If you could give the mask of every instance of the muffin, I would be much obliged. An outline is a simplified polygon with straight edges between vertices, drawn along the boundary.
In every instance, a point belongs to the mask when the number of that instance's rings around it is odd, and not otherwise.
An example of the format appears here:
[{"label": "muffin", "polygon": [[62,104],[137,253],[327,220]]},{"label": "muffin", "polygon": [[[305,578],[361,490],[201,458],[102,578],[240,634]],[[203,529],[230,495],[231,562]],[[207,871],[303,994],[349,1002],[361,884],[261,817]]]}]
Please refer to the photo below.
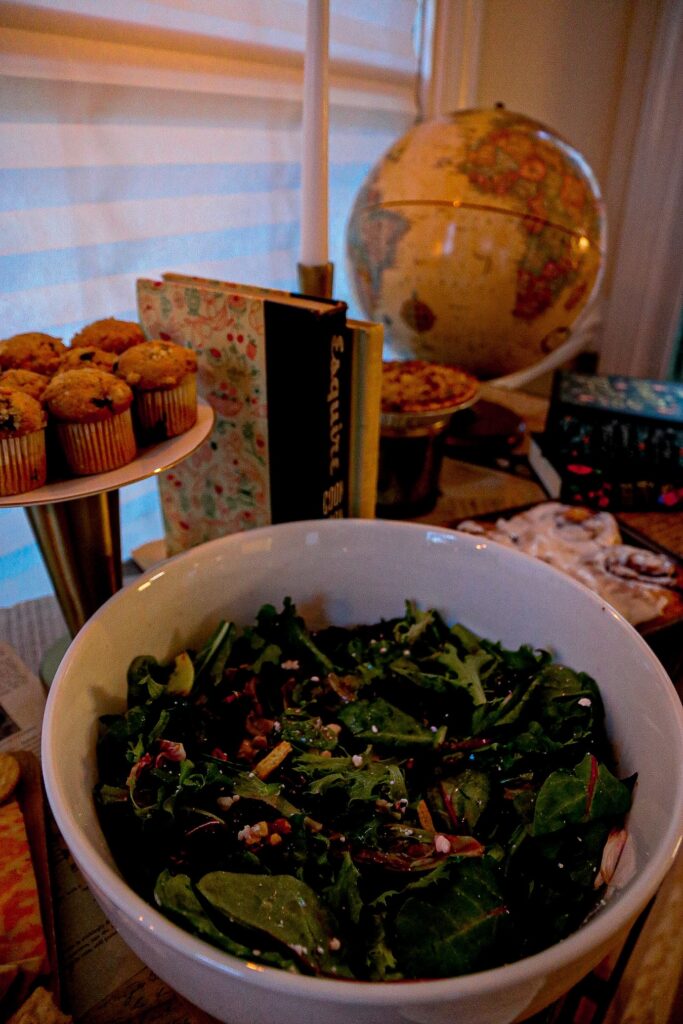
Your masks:
[{"label": "muffin", "polygon": [[122,354],[119,360],[118,373],[134,391],[136,412],[141,430],[149,439],[170,438],[190,429],[197,419],[197,394],[196,389],[197,359],[193,352],[173,342],[156,339],[138,345]]},{"label": "muffin", "polygon": [[46,416],[42,405],[27,393],[9,388],[0,388],[0,496],[8,496],[29,491],[41,486],[45,483],[47,472],[45,437]]},{"label": "muffin", "polygon": [[98,348],[92,345],[85,345],[67,349],[60,364],[60,372],[68,370],[87,368],[97,368],[115,374],[118,366],[118,357],[117,353]]},{"label": "muffin", "polygon": [[61,340],[44,333],[32,332],[15,335],[0,342],[0,371],[11,369],[24,369],[50,376],[58,371],[62,356],[66,352],[66,347]]},{"label": "muffin", "polygon": [[127,384],[118,377],[96,368],[63,371],[53,378],[45,391],[44,400],[55,425],[57,434],[70,470],[77,475],[87,475],[115,469],[132,461],[137,452],[131,413],[133,394]]},{"label": "muffin", "polygon": [[43,374],[24,369],[10,369],[0,373],[0,388],[7,388],[24,392],[41,403],[43,395],[49,381],[49,377]]},{"label": "muffin", "polygon": [[94,322],[84,328],[71,339],[71,348],[92,347],[117,354],[121,353],[133,346],[140,344],[146,340],[143,331],[137,323],[119,320],[115,318],[106,318]]}]

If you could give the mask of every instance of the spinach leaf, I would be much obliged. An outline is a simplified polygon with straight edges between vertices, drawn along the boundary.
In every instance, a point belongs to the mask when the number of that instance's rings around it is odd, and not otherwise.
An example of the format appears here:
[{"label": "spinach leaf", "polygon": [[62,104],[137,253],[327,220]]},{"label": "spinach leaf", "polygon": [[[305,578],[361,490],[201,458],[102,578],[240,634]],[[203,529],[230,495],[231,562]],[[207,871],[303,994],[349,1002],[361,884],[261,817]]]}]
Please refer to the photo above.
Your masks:
[{"label": "spinach leaf", "polygon": [[127,677],[128,701],[128,708],[151,700],[156,700],[163,692],[169,670],[162,665],[152,655],[142,655],[133,659],[128,669]]},{"label": "spinach leaf", "polygon": [[435,742],[433,733],[410,715],[379,697],[374,700],[356,700],[340,710],[338,718],[349,730],[356,739],[396,749],[433,747]]},{"label": "spinach leaf", "polygon": [[269,783],[259,778],[254,772],[224,761],[216,761],[207,759],[204,765],[207,785],[225,787],[232,796],[260,802],[271,807],[281,815],[288,817],[300,813],[300,809],[286,798],[282,793],[283,787],[280,783]]},{"label": "spinach leaf", "polygon": [[480,770],[468,768],[457,775],[440,779],[437,785],[431,787],[428,792],[429,802],[445,831],[462,830],[464,826],[468,834],[472,833],[488,804],[491,791],[491,781],[488,775]]},{"label": "spinach leaf", "polygon": [[518,725],[521,721],[528,719],[532,698],[535,692],[541,685],[541,681],[538,677],[530,682],[525,681],[517,685],[502,697],[494,699],[485,707],[476,709],[472,720],[472,731],[474,735],[488,734],[492,732]]},{"label": "spinach leaf", "polygon": [[355,926],[359,925],[364,905],[360,892],[361,875],[348,852],[344,852],[334,883],[325,890],[325,895],[328,903],[338,920],[345,921],[348,925]]},{"label": "spinach leaf", "polygon": [[205,874],[197,884],[197,890],[211,908],[240,926],[258,933],[265,933],[268,937],[285,946],[307,967],[316,973],[339,974],[342,967],[341,959],[329,949],[335,937],[331,920],[314,891],[306,884],[289,875],[268,876],[218,871]]},{"label": "spinach leaf", "polygon": [[396,914],[393,926],[392,948],[400,969],[406,977],[417,978],[446,977],[484,968],[493,962],[496,950],[510,932],[510,917],[497,879],[490,867],[483,862],[467,860],[455,863],[431,884],[423,885],[419,894],[413,894],[414,887],[408,886],[408,895]]},{"label": "spinach leaf", "polygon": [[220,683],[236,637],[236,628],[233,623],[221,621],[216,629],[198,653],[194,662],[195,674],[195,684],[215,686]]},{"label": "spinach leaf", "polygon": [[190,878],[185,874],[172,875],[167,869],[158,876],[154,891],[154,899],[158,906],[189,930],[229,953],[242,958],[251,957],[252,953],[250,948],[232,939],[214,925],[194,892]]},{"label": "spinach leaf", "polygon": [[335,667],[331,660],[315,643],[303,619],[297,615],[295,606],[290,598],[286,597],[283,602],[283,609],[279,614],[272,605],[264,605],[260,610],[257,617],[257,630],[268,642],[278,645],[282,651],[287,651],[290,658],[298,656],[313,668],[323,673],[332,672]]},{"label": "spinach leaf", "polygon": [[312,748],[331,751],[338,745],[337,731],[331,729],[324,725],[319,717],[313,717],[295,709],[290,709],[281,716],[281,738],[289,742],[295,747]]},{"label": "spinach leaf", "polygon": [[291,970],[294,964],[294,960],[274,950],[256,951],[240,942],[217,927],[208,915],[194,890],[189,876],[183,874],[173,875],[167,869],[158,876],[154,891],[154,899],[158,906],[185,929],[229,953],[243,959],[256,959],[269,965]]},{"label": "spinach leaf", "polygon": [[630,792],[627,786],[612,775],[610,771],[591,754],[587,754],[575,768],[570,770],[560,769],[550,774],[543,784],[536,800],[533,823],[533,834],[545,835],[572,825],[603,818],[614,818],[624,815],[630,806]]},{"label": "spinach leaf", "polygon": [[545,667],[539,675],[539,687],[535,699],[534,714],[550,737],[562,742],[570,743],[588,742],[591,746],[603,744],[604,740],[602,731],[604,711],[599,691],[595,681],[585,673],[578,673],[563,665],[550,665]]}]

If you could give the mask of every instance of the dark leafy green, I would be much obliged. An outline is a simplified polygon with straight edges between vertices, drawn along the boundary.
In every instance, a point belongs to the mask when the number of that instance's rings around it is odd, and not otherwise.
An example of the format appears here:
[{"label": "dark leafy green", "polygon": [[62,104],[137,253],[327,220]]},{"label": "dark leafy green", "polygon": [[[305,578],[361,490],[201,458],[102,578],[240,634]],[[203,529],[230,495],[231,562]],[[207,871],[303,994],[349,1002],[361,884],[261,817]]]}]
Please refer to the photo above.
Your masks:
[{"label": "dark leafy green", "polygon": [[131,885],[181,926],[233,955],[291,971],[372,980],[447,976],[482,969],[536,952],[577,928],[602,895],[594,886],[610,831],[623,825],[634,780],[618,780],[604,728],[602,701],[595,681],[527,645],[511,651],[408,601],[403,618],[347,629],[332,627],[312,635],[288,598],[281,609],[263,605],[253,626],[241,630],[222,621],[198,651],[181,651],[165,665],[148,654],[135,658],[128,669],[128,708],[101,720],[97,805],[113,854]]},{"label": "dark leafy green", "polygon": [[318,973],[339,974],[339,961],[329,947],[336,946],[334,933],[325,910],[312,888],[291,875],[257,875],[218,871],[204,875],[197,884],[197,890],[208,906],[227,918],[229,922],[270,941],[287,947],[298,960]]},{"label": "dark leafy green", "polygon": [[592,820],[608,818],[618,814],[625,814],[630,805],[630,792],[628,787],[614,777],[605,766],[600,764],[593,755],[589,754],[573,769],[559,769],[546,778],[537,796],[534,810],[533,835],[543,835],[559,831],[571,824],[581,824]]},{"label": "dark leafy green", "polygon": [[429,977],[461,974],[491,966],[493,951],[503,943],[509,943],[513,937],[509,911],[494,870],[486,863],[471,860],[453,864],[449,871],[435,873],[436,877],[407,887],[408,896],[402,903],[394,922],[395,941],[393,947],[400,967],[406,977]]}]

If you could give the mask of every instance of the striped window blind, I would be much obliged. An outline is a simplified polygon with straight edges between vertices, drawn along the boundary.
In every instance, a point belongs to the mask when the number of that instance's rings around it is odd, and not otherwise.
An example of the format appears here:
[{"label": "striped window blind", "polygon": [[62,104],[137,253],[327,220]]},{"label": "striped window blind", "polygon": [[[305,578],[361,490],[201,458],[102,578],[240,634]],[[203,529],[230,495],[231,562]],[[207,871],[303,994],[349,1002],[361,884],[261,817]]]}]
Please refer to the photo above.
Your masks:
[{"label": "striped window blind", "polygon": [[[87,322],[106,316],[135,319],[135,278],[169,270],[295,289],[299,239],[302,93],[306,0],[37,0],[0,4],[0,338],[28,330],[45,331],[67,340]],[[332,0],[330,7],[330,257],[335,265],[335,296],[346,300],[357,315],[344,264],[344,230],[353,199],[370,166],[414,119],[416,57],[413,31],[420,0]],[[0,605],[51,591],[22,510],[0,510]],[[154,480],[121,490],[123,557],[139,544],[162,533]]]}]

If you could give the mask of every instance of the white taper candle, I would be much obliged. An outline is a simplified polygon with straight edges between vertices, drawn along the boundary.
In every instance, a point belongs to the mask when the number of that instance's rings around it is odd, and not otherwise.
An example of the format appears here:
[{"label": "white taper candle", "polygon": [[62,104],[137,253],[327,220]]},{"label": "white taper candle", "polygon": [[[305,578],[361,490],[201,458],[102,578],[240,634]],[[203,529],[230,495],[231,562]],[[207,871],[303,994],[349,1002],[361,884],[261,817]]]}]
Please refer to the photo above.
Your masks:
[{"label": "white taper candle", "polygon": [[328,261],[328,62],[329,40],[329,0],[308,0],[304,76],[303,117],[303,143],[301,189],[301,238],[300,261],[302,265],[322,265]]}]

